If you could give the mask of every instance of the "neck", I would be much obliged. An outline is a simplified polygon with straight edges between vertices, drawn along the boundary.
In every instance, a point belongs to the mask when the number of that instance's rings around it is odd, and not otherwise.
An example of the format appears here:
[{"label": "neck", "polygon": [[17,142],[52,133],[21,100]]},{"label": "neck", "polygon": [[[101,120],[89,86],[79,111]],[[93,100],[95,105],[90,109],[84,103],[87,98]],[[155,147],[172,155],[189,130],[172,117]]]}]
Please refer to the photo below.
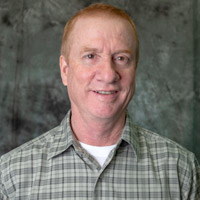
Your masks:
[{"label": "neck", "polygon": [[110,119],[98,119],[91,118],[89,119],[77,113],[72,110],[71,121],[71,126],[74,133],[77,139],[78,140],[83,143],[96,146],[107,146],[112,145],[117,143],[122,133],[123,127],[124,129],[125,119],[125,111],[121,116]]}]

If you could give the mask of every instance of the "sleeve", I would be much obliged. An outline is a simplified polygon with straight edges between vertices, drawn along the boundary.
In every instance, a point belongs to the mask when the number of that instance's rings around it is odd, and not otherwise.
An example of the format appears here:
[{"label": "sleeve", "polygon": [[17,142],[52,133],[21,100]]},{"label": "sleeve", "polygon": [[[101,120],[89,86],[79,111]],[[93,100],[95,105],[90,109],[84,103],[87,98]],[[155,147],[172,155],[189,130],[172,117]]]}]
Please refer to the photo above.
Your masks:
[{"label": "sleeve", "polygon": [[192,176],[193,174],[192,178],[191,191],[191,195],[189,196],[192,196],[188,199],[191,199],[200,200],[200,166],[196,158],[195,157],[194,168],[192,172]]},{"label": "sleeve", "polygon": [[184,186],[184,190],[183,199],[186,200],[200,200],[200,165],[194,155],[192,163],[190,160],[190,167],[187,173],[185,174],[187,174],[183,184]]},{"label": "sleeve", "polygon": [[3,182],[2,167],[2,163],[0,158],[0,200],[9,200],[9,199],[7,195],[7,193],[4,186]]}]

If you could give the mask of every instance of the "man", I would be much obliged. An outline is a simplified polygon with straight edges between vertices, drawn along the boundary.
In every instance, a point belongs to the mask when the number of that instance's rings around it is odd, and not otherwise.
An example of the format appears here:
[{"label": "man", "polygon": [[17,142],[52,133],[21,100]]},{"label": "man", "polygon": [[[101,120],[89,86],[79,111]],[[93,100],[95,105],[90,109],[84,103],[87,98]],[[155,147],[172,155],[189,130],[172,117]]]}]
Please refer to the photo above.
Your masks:
[{"label": "man", "polygon": [[135,78],[138,59],[138,40],[135,25],[126,13],[119,9],[105,4],[95,4],[78,12],[67,24],[64,31],[60,60],[60,68],[63,84],[68,87],[68,92],[71,103],[71,109],[59,126],[30,142],[1,157],[0,168],[0,199],[18,199],[22,200],[33,199],[135,199],[185,199],[199,199],[199,167],[193,154],[177,144],[154,133],[134,125],[127,111],[127,106],[134,93],[135,87]]}]

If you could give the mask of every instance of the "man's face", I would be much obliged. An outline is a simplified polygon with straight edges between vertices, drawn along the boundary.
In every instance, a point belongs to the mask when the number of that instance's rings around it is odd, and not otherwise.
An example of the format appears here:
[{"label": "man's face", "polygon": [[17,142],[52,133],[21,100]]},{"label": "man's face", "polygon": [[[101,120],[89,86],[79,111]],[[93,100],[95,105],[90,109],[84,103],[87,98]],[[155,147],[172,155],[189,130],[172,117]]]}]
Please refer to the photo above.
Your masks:
[{"label": "man's face", "polygon": [[72,113],[86,118],[102,120],[116,118],[124,114],[128,104],[134,94],[135,86],[136,62],[136,39],[135,34],[129,22],[121,18],[97,17],[87,17],[79,19],[76,23],[69,38],[71,42],[69,56],[67,60],[62,56],[60,58],[61,74],[63,82],[68,88],[68,92],[71,104]]}]

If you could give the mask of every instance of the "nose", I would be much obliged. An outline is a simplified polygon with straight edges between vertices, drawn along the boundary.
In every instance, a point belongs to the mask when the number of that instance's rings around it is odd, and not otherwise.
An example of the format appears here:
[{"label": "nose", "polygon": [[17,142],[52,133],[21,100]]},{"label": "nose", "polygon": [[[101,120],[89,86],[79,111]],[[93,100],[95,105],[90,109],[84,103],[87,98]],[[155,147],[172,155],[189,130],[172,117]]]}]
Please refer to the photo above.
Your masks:
[{"label": "nose", "polygon": [[120,74],[119,73],[114,65],[114,62],[113,64],[112,59],[106,59],[100,63],[98,67],[98,70],[96,76],[97,80],[100,81],[110,84],[111,83],[117,82],[120,78]]}]

